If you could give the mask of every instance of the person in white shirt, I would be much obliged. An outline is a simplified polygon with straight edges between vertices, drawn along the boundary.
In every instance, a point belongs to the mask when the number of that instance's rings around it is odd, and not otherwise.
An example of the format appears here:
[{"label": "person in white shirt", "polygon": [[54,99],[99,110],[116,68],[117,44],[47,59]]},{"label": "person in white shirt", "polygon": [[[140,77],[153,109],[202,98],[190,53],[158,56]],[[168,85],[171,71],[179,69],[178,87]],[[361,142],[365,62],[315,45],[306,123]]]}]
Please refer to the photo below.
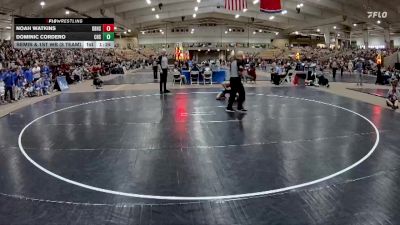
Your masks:
[{"label": "person in white shirt", "polygon": [[350,75],[352,75],[354,70],[353,62],[350,60],[349,59],[348,65],[348,69],[350,73]]},{"label": "person in white shirt", "polygon": [[77,66],[72,73],[72,75],[74,79],[75,82],[79,82],[83,80],[82,77],[82,72],[81,68]]},{"label": "person in white shirt", "polygon": [[41,69],[39,65],[38,64],[34,64],[34,66],[32,70],[34,81],[36,81],[40,79],[41,75]]},{"label": "person in white shirt", "polygon": [[[5,103],[5,85],[2,79],[0,79],[0,103]],[[1,72],[1,68],[0,70]]]},{"label": "person in white shirt", "polygon": [[167,93],[171,92],[170,91],[166,89],[167,80],[168,70],[168,60],[167,56],[166,51],[165,49],[162,50],[162,54],[159,58],[159,64],[161,68],[160,81],[160,94]]}]

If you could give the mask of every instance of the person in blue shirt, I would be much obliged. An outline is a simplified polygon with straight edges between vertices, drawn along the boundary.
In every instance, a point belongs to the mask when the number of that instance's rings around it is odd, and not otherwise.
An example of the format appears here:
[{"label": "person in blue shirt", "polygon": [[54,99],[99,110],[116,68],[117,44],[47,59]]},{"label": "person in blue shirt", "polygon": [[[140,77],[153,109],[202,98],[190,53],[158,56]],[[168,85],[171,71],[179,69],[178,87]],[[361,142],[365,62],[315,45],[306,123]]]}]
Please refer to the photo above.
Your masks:
[{"label": "person in blue shirt", "polygon": [[12,73],[9,71],[4,74],[3,75],[3,80],[5,84],[5,100],[6,98],[6,101],[9,94],[10,98],[9,102],[12,102],[14,99],[13,93],[13,89],[15,82],[15,80]]},{"label": "person in blue shirt", "polygon": [[49,78],[47,77],[45,78],[44,78],[42,86],[44,96],[45,95],[49,95],[49,91],[51,83]]},{"label": "person in blue shirt", "polygon": [[49,65],[44,65],[42,68],[42,73],[43,73],[48,76],[49,75],[51,71],[49,67],[47,66]]},{"label": "person in blue shirt", "polygon": [[18,76],[18,77],[15,83],[16,89],[16,99],[19,100],[23,98],[24,96],[24,85],[25,81],[23,80],[25,80],[23,76]]},{"label": "person in blue shirt", "polygon": [[40,79],[36,80],[38,81],[34,81],[34,85],[33,86],[35,94],[35,96],[41,96],[42,94],[42,80]]},{"label": "person in blue shirt", "polygon": [[33,81],[33,73],[31,68],[27,67],[27,68],[24,72],[24,74],[25,78],[28,83],[32,83]]},{"label": "person in blue shirt", "polygon": [[192,66],[191,71],[200,71],[200,70],[197,65],[198,64],[193,64],[193,68]]}]

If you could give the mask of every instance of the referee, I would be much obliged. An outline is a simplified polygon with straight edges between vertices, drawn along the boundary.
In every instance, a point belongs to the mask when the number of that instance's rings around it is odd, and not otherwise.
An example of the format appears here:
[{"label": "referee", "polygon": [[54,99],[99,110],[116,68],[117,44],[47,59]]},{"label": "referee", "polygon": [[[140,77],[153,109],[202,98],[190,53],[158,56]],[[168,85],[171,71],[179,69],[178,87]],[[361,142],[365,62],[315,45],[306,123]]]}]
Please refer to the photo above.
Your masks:
[{"label": "referee", "polygon": [[244,68],[244,63],[243,59],[244,53],[240,50],[234,57],[231,63],[230,70],[230,81],[231,91],[227,108],[226,109],[227,112],[235,112],[233,109],[233,104],[237,95],[238,92],[239,95],[237,101],[237,111],[244,113],[248,111],[243,107],[243,104],[245,100],[245,91],[241,80],[241,76]]},{"label": "referee", "polygon": [[166,93],[170,93],[170,91],[166,89],[167,80],[168,70],[168,60],[167,56],[166,51],[165,49],[162,50],[162,54],[159,58],[159,60],[158,62],[161,68],[160,81],[160,94]]}]

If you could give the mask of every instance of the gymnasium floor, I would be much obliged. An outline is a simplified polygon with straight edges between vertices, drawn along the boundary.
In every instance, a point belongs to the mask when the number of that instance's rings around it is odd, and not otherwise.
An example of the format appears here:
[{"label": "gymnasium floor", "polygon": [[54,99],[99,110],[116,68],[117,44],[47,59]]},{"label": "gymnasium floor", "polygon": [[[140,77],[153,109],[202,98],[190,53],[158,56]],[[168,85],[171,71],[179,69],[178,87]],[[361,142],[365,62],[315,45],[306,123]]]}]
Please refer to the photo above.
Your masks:
[{"label": "gymnasium floor", "polygon": [[218,88],[176,89],[169,95],[161,96],[154,90],[109,91],[103,92],[65,93],[22,108],[0,119],[0,204],[0,224],[219,224],[223,225],[244,224],[281,224],[285,225],[328,224],[400,224],[399,174],[400,142],[397,133],[399,125],[398,114],[385,108],[311,88],[291,87],[247,87],[246,106],[249,110],[248,114],[226,113],[224,109],[226,103],[214,100]]}]

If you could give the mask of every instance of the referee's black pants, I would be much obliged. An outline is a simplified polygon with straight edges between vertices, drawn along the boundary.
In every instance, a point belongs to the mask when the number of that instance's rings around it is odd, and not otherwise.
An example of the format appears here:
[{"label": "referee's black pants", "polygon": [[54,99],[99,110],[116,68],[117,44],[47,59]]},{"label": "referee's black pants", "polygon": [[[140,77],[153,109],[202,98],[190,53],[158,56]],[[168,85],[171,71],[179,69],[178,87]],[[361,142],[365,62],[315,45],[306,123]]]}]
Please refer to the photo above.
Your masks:
[{"label": "referee's black pants", "polygon": [[[166,87],[167,81],[168,69],[162,69],[162,73],[160,75],[160,92],[164,92],[167,90]],[[164,91],[163,90],[164,87]]]},{"label": "referee's black pants", "polygon": [[231,90],[227,109],[232,109],[233,105],[234,102],[238,92],[238,94],[239,94],[237,102],[237,109],[239,110],[243,109],[243,104],[245,100],[245,90],[240,77],[231,77],[230,80],[230,84]]}]

